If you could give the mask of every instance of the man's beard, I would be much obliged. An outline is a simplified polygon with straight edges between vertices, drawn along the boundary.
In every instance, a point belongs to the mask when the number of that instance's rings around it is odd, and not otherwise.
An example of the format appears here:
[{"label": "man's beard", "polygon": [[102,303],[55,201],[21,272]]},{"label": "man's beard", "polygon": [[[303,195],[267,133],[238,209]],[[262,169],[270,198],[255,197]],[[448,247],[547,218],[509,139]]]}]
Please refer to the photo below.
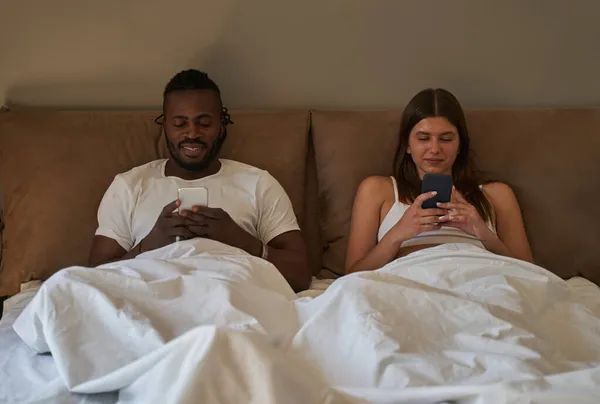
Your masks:
[{"label": "man's beard", "polygon": [[[186,140],[179,143],[178,147],[170,141],[165,134],[165,139],[171,158],[182,168],[188,171],[201,171],[207,168],[217,157],[223,143],[224,137],[221,135],[210,145],[200,140]],[[182,144],[197,145],[201,145],[208,151],[199,162],[186,162],[181,159],[179,153]]]}]

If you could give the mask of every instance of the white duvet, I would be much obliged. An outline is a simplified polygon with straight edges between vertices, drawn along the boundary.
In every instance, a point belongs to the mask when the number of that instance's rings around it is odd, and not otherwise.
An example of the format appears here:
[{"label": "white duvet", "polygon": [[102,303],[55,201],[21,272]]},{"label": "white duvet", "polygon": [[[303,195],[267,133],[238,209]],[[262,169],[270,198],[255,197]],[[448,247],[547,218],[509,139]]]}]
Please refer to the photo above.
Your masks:
[{"label": "white duvet", "polygon": [[[86,402],[159,403],[429,403],[451,399],[463,403],[600,403],[600,291],[591,298],[577,294],[577,289],[540,267],[498,256],[467,244],[451,244],[424,250],[395,261],[377,271],[353,274],[337,280],[321,296],[298,298],[271,263],[209,240],[190,240],[147,253],[133,260],[93,268],[67,268],[46,281],[13,324],[15,334],[0,333],[0,339],[15,339],[8,361],[0,362],[0,371],[9,374],[8,382],[0,380],[0,397],[16,402]],[[13,388],[19,376],[9,375],[13,362],[26,359],[32,362],[30,380],[46,380],[26,392]],[[26,354],[29,349],[41,354],[50,352],[52,356]]]}]

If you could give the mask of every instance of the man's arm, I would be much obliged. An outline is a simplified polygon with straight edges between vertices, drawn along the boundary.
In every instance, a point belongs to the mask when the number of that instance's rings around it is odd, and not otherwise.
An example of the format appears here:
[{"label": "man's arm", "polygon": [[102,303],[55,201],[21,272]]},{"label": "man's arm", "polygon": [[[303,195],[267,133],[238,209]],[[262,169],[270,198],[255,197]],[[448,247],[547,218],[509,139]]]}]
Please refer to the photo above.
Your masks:
[{"label": "man's arm", "polygon": [[303,240],[291,200],[279,182],[270,174],[266,172],[259,181],[257,188],[257,197],[259,213],[257,227],[258,238],[268,244],[268,260],[273,263],[290,284],[293,289],[298,292],[309,288],[312,279],[312,275],[309,267],[307,250]]},{"label": "man's arm", "polygon": [[121,260],[125,260],[134,258],[141,253],[141,243],[128,252],[122,247],[115,240],[105,236],[97,235],[94,238],[88,261],[88,266],[95,267],[99,265]]},{"label": "man's arm", "polygon": [[281,273],[286,279],[295,292],[299,292],[309,288],[312,280],[312,274],[309,267],[306,247],[300,231],[290,231],[276,237],[268,243],[268,261],[272,263]]},{"label": "man's arm", "polygon": [[[308,289],[312,280],[312,275],[308,263],[307,252],[304,241],[299,230],[292,230],[279,235],[272,239],[267,245],[267,260],[275,266],[288,282],[295,292],[299,292]],[[248,234],[246,245],[240,245],[240,247],[252,255],[262,257],[262,242],[257,238]]]},{"label": "man's arm", "polygon": [[120,174],[115,177],[103,196],[98,208],[97,216],[98,224],[90,253],[88,257],[88,266],[94,266],[121,259],[128,251],[132,249],[134,243],[131,231],[131,225],[130,220],[132,212],[134,208],[134,204],[131,192],[123,176]]}]

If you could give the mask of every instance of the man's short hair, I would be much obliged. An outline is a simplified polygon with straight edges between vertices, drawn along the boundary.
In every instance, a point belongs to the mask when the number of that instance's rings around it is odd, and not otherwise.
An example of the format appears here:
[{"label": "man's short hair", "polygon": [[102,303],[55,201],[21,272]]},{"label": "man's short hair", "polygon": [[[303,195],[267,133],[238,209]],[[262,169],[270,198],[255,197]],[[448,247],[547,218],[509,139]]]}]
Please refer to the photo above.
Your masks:
[{"label": "man's short hair", "polygon": [[[220,89],[216,83],[209,77],[207,73],[194,69],[190,69],[181,71],[173,76],[169,81],[166,86],[163,93],[163,113],[164,111],[164,100],[169,93],[177,91],[194,90],[211,90],[216,92],[219,98],[221,105],[221,122],[224,127],[224,132],[223,141],[227,134],[226,130],[226,126],[233,123],[227,109],[223,106]],[[162,124],[164,117],[164,113],[155,119],[156,124]]]},{"label": "man's short hair", "polygon": [[194,90],[210,90],[214,91],[219,95],[219,99],[221,99],[219,86],[209,77],[207,73],[194,69],[189,69],[181,71],[172,77],[166,86],[163,93],[163,98],[167,96],[170,93],[175,91]]}]

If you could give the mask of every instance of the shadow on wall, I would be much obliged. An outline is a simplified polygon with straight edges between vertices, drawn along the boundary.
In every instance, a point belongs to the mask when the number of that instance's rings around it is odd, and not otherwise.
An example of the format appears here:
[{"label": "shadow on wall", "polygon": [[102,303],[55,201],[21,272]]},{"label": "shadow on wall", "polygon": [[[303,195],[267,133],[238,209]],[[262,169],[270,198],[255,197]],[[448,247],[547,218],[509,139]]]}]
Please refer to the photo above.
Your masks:
[{"label": "shadow on wall", "polygon": [[38,84],[23,84],[10,87],[7,92],[6,99],[6,104],[9,108],[28,107],[46,107],[51,106],[59,108],[78,109],[109,109],[117,107],[121,109],[133,109],[138,110],[159,108],[161,104],[162,87],[155,82],[131,80],[127,81],[113,81],[99,82],[95,81],[42,83]]},{"label": "shadow on wall", "polygon": [[8,105],[134,108],[159,106],[162,89],[171,76],[182,69],[193,67],[207,71],[221,87],[225,103],[231,108],[398,108],[418,91],[427,87],[442,87],[451,91],[468,107],[584,106],[599,104],[600,82],[596,77],[600,64],[600,54],[596,50],[600,27],[595,20],[600,3],[590,1],[576,9],[558,0],[544,1],[544,8],[516,0],[502,2],[466,0],[458,3],[427,0],[417,2],[346,0],[287,2],[276,0],[223,0],[218,2],[175,0],[167,7],[159,0],[140,2],[99,2],[91,9],[75,0],[64,0],[73,4],[66,11],[44,4],[33,17],[24,7],[15,7],[0,16],[0,37],[19,30],[29,33],[0,44],[0,91],[6,88]]},{"label": "shadow on wall", "polygon": [[[327,73],[339,57],[335,51],[326,55],[330,60],[323,59],[324,64],[315,64],[311,56],[313,40],[306,28],[306,21],[316,18],[314,10],[304,4],[289,4],[268,0],[252,2],[233,0],[218,9],[218,18],[211,19],[211,40],[200,39],[203,29],[189,30],[182,26],[164,31],[171,40],[167,43],[161,42],[135,50],[136,38],[121,38],[133,50],[125,60],[118,52],[103,56],[101,69],[81,71],[87,62],[77,59],[64,68],[46,72],[43,77],[16,81],[6,91],[6,104],[10,107],[52,106],[73,109],[100,109],[107,108],[146,109],[160,106],[162,92],[169,78],[182,69],[195,68],[206,71],[221,87],[224,100],[229,107],[240,108],[246,107],[259,108],[312,107],[306,101],[314,90],[308,83],[328,82]],[[330,46],[339,50],[344,37],[338,37]],[[158,63],[157,53],[164,52],[164,59]],[[139,65],[147,65],[146,71],[137,71]],[[346,62],[338,61],[336,69],[341,69]],[[324,17],[319,25],[326,25],[328,18]],[[69,53],[75,53],[80,49],[69,49]],[[91,58],[98,57],[90,53]]]},{"label": "shadow on wall", "polygon": [[[316,106],[310,102],[317,91],[329,91],[328,87],[319,85],[325,82],[332,82],[328,78],[328,67],[337,59],[346,64],[345,54],[340,53],[340,47],[332,47],[323,63],[315,63],[319,58],[319,46],[315,46],[315,40],[326,42],[332,40],[332,35],[323,35],[322,27],[327,25],[328,17],[323,11],[323,5],[314,0],[302,2],[286,2],[267,0],[238,1],[224,21],[222,33],[211,47],[210,52],[199,51],[191,55],[187,66],[204,70],[220,85],[225,104],[237,108],[310,108]],[[352,19],[351,9],[345,9],[345,19]]]},{"label": "shadow on wall", "polygon": [[[582,25],[582,21],[591,21],[590,12],[598,6],[589,3],[587,11],[574,11],[558,1],[549,2],[543,12],[537,7],[515,1],[500,3],[470,1],[468,7],[428,0],[420,2],[337,0],[322,2],[311,0],[290,3],[270,0],[257,0],[250,2],[238,1],[224,19],[221,33],[211,47],[210,52],[198,50],[189,58],[187,66],[206,70],[221,86],[226,104],[233,107],[334,108],[398,108],[418,91],[427,87],[443,87],[455,93],[465,107],[582,106],[598,105],[600,81],[595,80],[596,69],[600,64],[599,54],[589,51],[596,48],[592,25]],[[566,72],[571,72],[568,80],[564,80]],[[422,23],[425,15],[428,23]]]},{"label": "shadow on wall", "polygon": [[102,2],[90,7],[75,0],[65,0],[71,5],[62,11],[44,2],[32,16],[25,7],[12,7],[0,17],[0,38],[17,29],[27,31],[28,35],[18,36],[9,42],[0,43],[0,52],[3,56],[3,62],[0,66],[0,98],[3,94],[7,106],[50,106],[62,108],[155,108],[161,104],[161,95],[166,83],[171,76],[185,67],[192,55],[200,54],[209,59],[212,46],[222,34],[227,16],[239,0],[224,0],[217,2],[175,0],[167,8],[163,1],[151,0],[143,2]]}]

